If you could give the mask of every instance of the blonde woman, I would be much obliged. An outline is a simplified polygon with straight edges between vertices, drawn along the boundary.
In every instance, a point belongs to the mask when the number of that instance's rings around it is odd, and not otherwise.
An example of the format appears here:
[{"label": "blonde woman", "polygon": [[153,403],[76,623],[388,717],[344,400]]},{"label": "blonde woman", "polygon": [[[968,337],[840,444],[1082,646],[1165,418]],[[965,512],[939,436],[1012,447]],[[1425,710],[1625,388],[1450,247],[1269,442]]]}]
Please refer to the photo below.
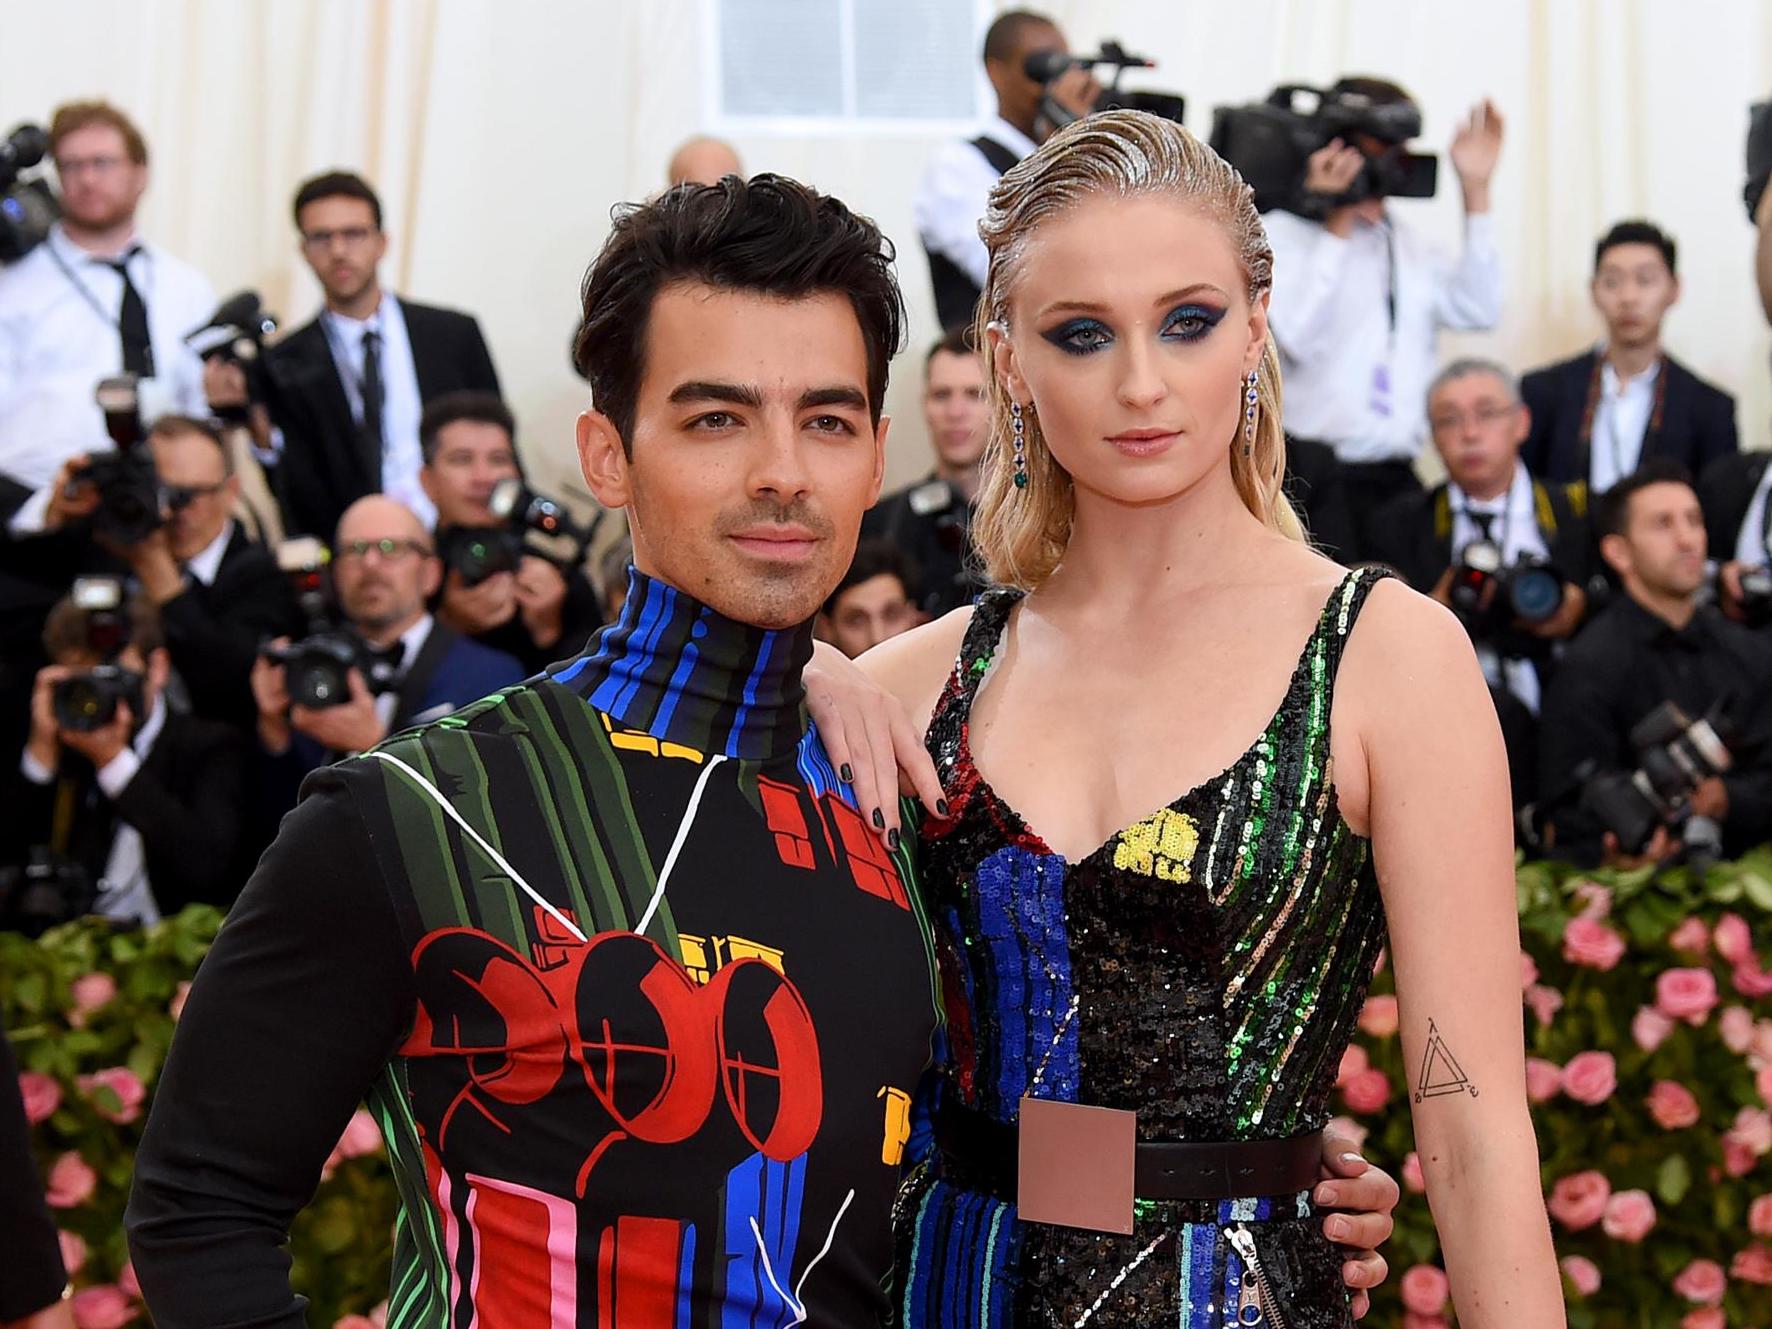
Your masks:
[{"label": "blonde woman", "polygon": [[1564,1323],[1524,1086],[1508,788],[1498,724],[1466,636],[1447,612],[1371,569],[1349,573],[1311,550],[1281,492],[1280,382],[1266,317],[1273,259],[1248,190],[1230,167],[1175,123],[1117,111],[1077,122],[1003,177],[982,227],[991,261],[979,317],[994,406],[974,534],[999,591],[862,657],[866,684],[826,657],[814,686],[818,721],[833,755],[877,783],[893,765],[862,719],[889,693],[896,724],[924,728],[944,793],[920,829],[922,870],[943,968],[948,1033],[931,1154],[899,1199],[898,1308],[907,1325],[1347,1326],[1352,1312],[1310,1191],[1336,1073],[1388,927],[1418,1146],[1460,1319],[1466,1329],[1539,1329]]}]

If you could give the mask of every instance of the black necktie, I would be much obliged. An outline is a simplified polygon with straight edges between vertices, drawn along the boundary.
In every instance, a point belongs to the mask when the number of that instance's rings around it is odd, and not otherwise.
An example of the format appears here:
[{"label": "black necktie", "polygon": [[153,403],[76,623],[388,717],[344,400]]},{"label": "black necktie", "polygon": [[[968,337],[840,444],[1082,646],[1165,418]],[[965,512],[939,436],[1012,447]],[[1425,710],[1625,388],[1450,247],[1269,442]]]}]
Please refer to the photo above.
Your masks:
[{"label": "black necktie", "polygon": [[405,651],[405,641],[398,639],[384,647],[377,647],[366,642],[360,644],[359,655],[367,686],[372,694],[378,695],[398,689],[402,677]]},{"label": "black necktie", "polygon": [[1467,509],[1467,515],[1478,528],[1481,540],[1493,544],[1493,529],[1497,513]]},{"label": "black necktie", "polygon": [[119,259],[112,261],[101,260],[118,273],[122,281],[123,292],[119,320],[123,368],[125,372],[142,377],[153,377],[153,356],[145,304],[128,271],[128,262],[141,251],[138,245],[128,250]]},{"label": "black necktie", "polygon": [[383,431],[382,422],[384,395],[380,359],[380,334],[372,328],[365,331],[363,338],[363,361],[361,382],[363,417],[362,427],[365,441],[373,447],[374,455],[380,457],[383,447]]}]

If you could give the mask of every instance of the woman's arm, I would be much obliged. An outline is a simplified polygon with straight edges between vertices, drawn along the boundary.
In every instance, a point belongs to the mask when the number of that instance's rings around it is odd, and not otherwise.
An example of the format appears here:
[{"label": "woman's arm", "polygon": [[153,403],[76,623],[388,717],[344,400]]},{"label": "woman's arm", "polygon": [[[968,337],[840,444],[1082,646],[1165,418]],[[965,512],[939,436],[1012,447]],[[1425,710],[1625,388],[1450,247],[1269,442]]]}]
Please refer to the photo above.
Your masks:
[{"label": "woman's arm", "polygon": [[1564,1326],[1563,1295],[1546,1217],[1536,1142],[1525,1095],[1517,914],[1506,758],[1494,709],[1466,634],[1447,610],[1397,585],[1377,588],[1345,656],[1337,721],[1352,724],[1365,760],[1370,834],[1389,927],[1416,1140],[1460,1322],[1466,1329],[1547,1329]]}]

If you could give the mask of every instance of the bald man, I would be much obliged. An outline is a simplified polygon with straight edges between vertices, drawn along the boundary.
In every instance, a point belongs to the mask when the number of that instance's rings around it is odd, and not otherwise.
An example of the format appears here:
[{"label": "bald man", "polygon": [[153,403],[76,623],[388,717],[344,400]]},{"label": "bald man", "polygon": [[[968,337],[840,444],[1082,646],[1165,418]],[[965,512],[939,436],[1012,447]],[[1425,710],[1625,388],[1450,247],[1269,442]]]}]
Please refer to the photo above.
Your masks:
[{"label": "bald man", "polygon": [[727,175],[744,175],[743,167],[735,149],[729,144],[716,138],[697,136],[680,145],[670,160],[668,168],[668,185],[672,187],[684,184],[711,185]]}]

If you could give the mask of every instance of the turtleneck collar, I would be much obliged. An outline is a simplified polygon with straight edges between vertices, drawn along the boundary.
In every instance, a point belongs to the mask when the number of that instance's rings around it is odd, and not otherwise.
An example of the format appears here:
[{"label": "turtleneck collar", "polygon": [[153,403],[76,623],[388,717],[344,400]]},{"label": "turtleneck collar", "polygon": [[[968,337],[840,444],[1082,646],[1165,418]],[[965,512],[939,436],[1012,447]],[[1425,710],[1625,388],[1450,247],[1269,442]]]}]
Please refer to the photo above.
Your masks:
[{"label": "turtleneck collar", "polygon": [[803,670],[814,647],[811,621],[791,629],[771,630],[733,621],[677,589],[630,568],[627,596],[620,617],[593,637],[585,652],[553,676],[623,725],[662,740],[737,759],[765,760],[795,750],[805,730]]}]

